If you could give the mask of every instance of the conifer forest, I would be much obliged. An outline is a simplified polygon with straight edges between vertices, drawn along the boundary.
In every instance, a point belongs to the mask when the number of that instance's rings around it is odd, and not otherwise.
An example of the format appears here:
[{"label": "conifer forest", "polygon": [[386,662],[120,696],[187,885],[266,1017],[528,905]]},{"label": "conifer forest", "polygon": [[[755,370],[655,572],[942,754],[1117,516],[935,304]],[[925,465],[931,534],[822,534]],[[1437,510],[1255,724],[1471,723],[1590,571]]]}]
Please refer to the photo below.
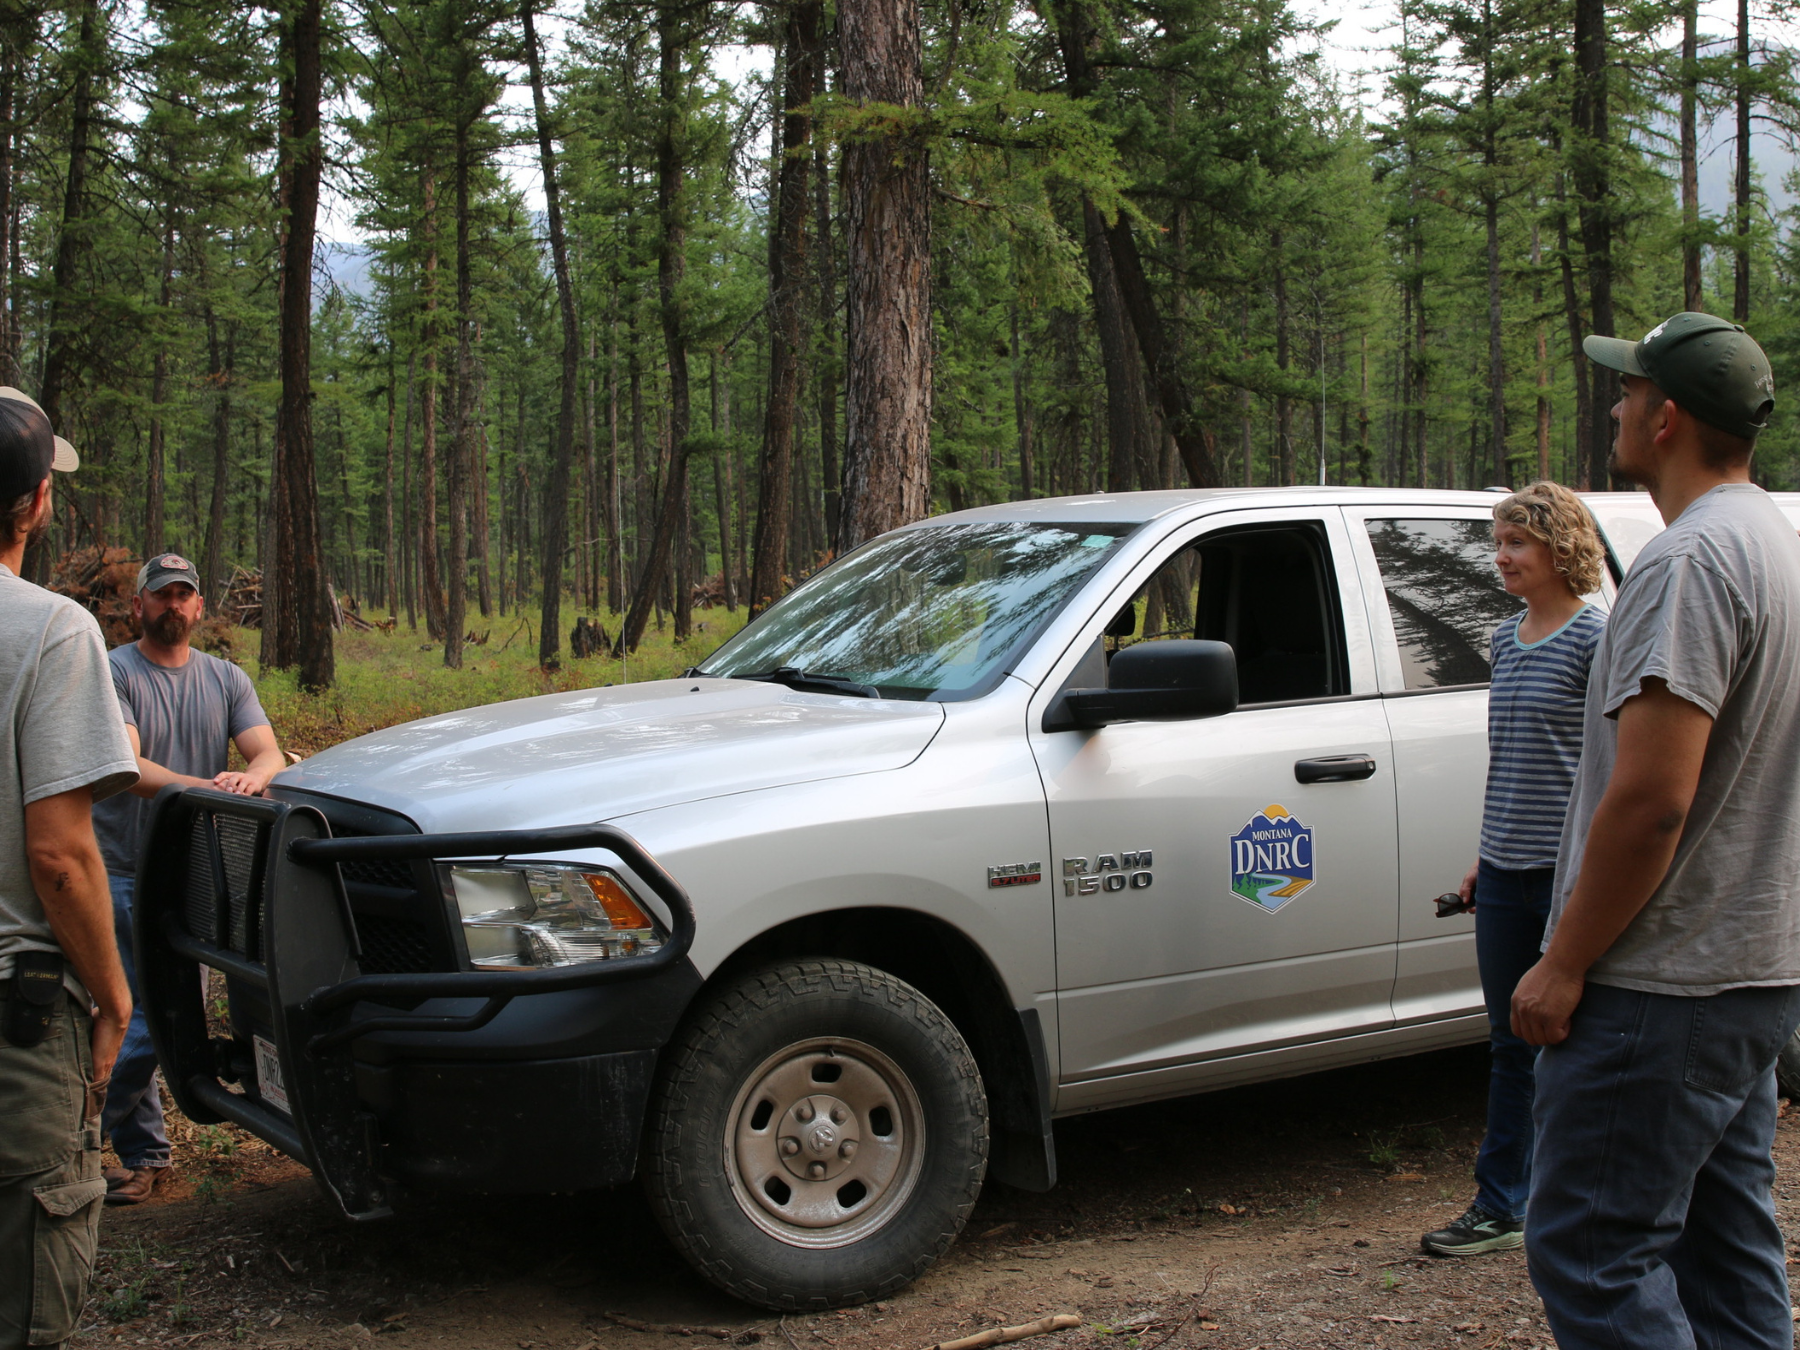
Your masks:
[{"label": "conifer forest", "polygon": [[[1768,487],[1800,487],[1800,235],[1751,148],[1784,142],[1800,119],[1786,0],[1738,0],[1730,23],[1686,0],[1393,0],[1360,97],[1310,21],[1280,0],[618,0],[8,0],[0,10],[0,379],[35,395],[84,457],[26,567],[43,579],[66,551],[97,546],[190,555],[215,597],[237,569],[262,569],[262,666],[295,668],[308,689],[333,683],[332,607],[379,609],[460,664],[464,635],[481,615],[530,614],[544,666],[559,660],[575,613],[603,614],[608,644],[630,651],[651,628],[684,635],[702,604],[757,609],[845,549],[909,519],[986,502],[1102,490],[1314,483],[1479,487],[1547,477],[1604,489],[1613,381],[1578,354],[1585,332],[1636,336],[1676,309],[1704,309],[1749,325],[1775,359],[1779,406],[1756,463]],[[1701,202],[1702,154],[1729,159],[1729,191]]]}]

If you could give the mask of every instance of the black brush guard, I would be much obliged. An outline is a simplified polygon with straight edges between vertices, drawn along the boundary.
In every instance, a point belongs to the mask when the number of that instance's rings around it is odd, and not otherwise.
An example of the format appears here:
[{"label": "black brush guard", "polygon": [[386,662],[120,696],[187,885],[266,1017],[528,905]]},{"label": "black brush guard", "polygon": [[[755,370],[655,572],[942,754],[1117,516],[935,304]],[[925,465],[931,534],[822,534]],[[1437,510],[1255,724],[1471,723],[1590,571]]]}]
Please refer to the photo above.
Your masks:
[{"label": "black brush guard", "polygon": [[[235,1122],[306,1164],[347,1216],[372,1220],[392,1212],[378,1160],[377,1122],[357,1094],[351,1042],[376,1031],[466,1032],[488,1024],[512,998],[653,976],[684,960],[694,938],[692,903],[680,885],[627,833],[602,823],[534,830],[333,839],[324,816],[312,807],[197,788],[167,787],[154,800],[133,903],[138,987],[159,1061],[182,1112],[197,1123]],[[672,931],[656,953],[540,970],[362,974],[355,919],[339,866],[355,862],[429,860],[479,861],[587,847],[611,851],[668,907]],[[211,1038],[204,1004],[202,966],[266,995],[291,1116],[227,1085],[236,1043]],[[411,1011],[432,998],[486,999],[471,1016],[436,1016]]]}]

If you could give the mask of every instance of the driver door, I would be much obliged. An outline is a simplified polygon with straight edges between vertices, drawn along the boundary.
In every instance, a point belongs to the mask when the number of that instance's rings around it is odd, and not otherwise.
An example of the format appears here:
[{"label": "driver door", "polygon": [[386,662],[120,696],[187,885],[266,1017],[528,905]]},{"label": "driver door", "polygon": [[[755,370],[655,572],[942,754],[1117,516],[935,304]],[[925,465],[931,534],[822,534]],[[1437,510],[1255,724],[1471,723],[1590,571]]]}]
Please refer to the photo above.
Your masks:
[{"label": "driver door", "polygon": [[[1230,1061],[1390,1026],[1398,899],[1395,804],[1389,736],[1380,701],[1363,601],[1340,511],[1321,509],[1229,513],[1176,535],[1097,613],[1061,678],[1052,678],[1033,705],[1031,739],[1047,792],[1052,845],[1062,1082],[1058,1106],[1082,1108],[1154,1092],[1177,1093],[1232,1072]],[[1107,650],[1124,643],[1177,637],[1229,640],[1239,663],[1240,708],[1224,716],[1186,721],[1121,723],[1094,730],[1042,731],[1042,712],[1059,689],[1103,683]]]}]

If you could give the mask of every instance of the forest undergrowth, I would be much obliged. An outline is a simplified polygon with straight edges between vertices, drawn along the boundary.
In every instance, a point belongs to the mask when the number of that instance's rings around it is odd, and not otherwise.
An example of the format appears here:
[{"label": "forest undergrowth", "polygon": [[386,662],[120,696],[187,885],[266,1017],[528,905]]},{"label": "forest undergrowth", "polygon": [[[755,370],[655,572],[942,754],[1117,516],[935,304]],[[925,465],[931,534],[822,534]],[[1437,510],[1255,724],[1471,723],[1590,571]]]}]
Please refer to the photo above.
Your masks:
[{"label": "forest undergrowth", "polygon": [[[350,738],[415,719],[508,700],[551,693],[673,677],[704,659],[744,624],[744,610],[698,609],[691,636],[677,642],[669,626],[649,626],[641,646],[624,661],[605,655],[577,659],[565,654],[559,669],[547,672],[537,664],[536,615],[474,617],[462,669],[445,668],[442,644],[400,622],[390,630],[339,632],[335,640],[339,683],[319,695],[301,692],[295,669],[262,671],[256,658],[259,635],[252,629],[231,629],[231,654],[252,678],[282,748],[306,756]],[[617,634],[621,615],[605,611],[583,611],[609,634]],[[362,616],[378,624],[388,617],[377,609]],[[580,615],[566,613],[571,626]]]}]

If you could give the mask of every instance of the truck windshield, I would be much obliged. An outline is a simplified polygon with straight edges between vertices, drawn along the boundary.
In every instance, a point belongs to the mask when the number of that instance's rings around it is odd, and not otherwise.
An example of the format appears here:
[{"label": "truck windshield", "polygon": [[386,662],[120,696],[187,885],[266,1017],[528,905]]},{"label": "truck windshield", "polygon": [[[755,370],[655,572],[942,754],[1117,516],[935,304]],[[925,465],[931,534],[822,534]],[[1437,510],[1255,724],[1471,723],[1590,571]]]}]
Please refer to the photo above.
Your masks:
[{"label": "truck windshield", "polygon": [[772,679],[814,691],[874,694],[894,699],[950,701],[978,696],[994,686],[1022,647],[1136,525],[999,522],[924,527],[893,534],[856,551],[797,588],[725,645],[697,673],[711,676]]}]

